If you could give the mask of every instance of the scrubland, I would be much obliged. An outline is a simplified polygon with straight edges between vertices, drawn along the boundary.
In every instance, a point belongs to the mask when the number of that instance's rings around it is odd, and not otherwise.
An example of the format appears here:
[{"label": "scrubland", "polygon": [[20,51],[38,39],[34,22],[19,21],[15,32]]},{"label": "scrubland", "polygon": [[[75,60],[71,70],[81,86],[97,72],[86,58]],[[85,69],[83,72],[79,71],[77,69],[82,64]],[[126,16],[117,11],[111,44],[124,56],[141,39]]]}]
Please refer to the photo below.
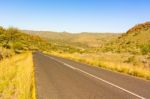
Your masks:
[{"label": "scrubland", "polygon": [[36,97],[35,87],[34,74],[34,68],[33,63],[32,56],[31,52],[36,51],[42,51],[45,53],[54,55],[70,59],[88,64],[102,68],[135,76],[150,80],[150,35],[149,37],[150,31],[150,21],[145,23],[139,24],[130,29],[125,33],[120,34],[106,33],[88,33],[72,34],[64,32],[62,33],[51,32],[31,31],[21,31],[15,28],[6,28],[0,27],[0,99],[35,99]]}]

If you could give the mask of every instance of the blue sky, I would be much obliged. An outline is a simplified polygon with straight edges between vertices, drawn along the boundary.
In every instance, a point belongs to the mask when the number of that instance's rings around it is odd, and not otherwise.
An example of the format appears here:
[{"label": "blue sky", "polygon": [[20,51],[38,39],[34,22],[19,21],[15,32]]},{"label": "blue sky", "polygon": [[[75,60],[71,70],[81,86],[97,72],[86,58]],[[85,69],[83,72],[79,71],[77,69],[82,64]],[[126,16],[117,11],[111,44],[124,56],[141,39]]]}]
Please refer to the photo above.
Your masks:
[{"label": "blue sky", "polygon": [[141,23],[146,21],[150,21],[150,0],[0,0],[0,25],[6,27],[13,26],[22,29],[42,30],[57,31],[78,32],[124,32],[128,30],[128,29],[138,23]]}]

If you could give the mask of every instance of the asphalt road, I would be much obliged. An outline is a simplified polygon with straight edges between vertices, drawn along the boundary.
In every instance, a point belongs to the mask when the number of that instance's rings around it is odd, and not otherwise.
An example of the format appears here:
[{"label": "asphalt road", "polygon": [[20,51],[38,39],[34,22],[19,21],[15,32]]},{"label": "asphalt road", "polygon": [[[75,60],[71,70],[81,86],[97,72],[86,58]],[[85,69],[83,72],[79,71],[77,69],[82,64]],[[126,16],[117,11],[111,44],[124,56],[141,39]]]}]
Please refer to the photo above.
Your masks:
[{"label": "asphalt road", "polygon": [[81,63],[58,57],[44,54],[37,52],[33,54],[33,58],[35,67],[35,74],[37,93],[37,99],[150,99],[150,81],[145,80],[130,76],[114,72],[96,67]]}]

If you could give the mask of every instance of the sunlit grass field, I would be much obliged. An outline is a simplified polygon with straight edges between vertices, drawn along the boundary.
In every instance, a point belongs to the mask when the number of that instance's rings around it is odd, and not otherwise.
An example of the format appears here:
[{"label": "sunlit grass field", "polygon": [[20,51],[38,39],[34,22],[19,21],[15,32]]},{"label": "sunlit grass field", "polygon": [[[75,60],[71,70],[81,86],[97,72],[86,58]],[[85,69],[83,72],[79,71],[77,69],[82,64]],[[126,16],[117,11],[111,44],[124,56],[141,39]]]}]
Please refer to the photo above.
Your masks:
[{"label": "sunlit grass field", "polygon": [[0,99],[34,99],[36,98],[35,91],[34,71],[32,70],[34,70],[32,58],[32,54],[30,53],[26,53],[22,54],[16,55],[10,58],[4,59],[0,61]]},{"label": "sunlit grass field", "polygon": [[[126,56],[116,55],[111,55],[113,54],[106,56],[106,54],[78,54],[79,53],[72,54],[68,53],[64,53],[50,52],[52,53],[48,53],[50,54],[66,58],[81,62],[89,64],[93,66],[97,66],[110,70],[119,72],[127,74],[134,76],[135,76],[147,79],[148,80],[150,80],[150,68],[148,67],[143,66],[140,62],[139,63],[137,59],[137,62],[134,62],[136,60],[131,60],[133,63],[125,62],[122,60],[130,61],[130,56],[131,55],[126,55],[125,53],[125,55],[129,57],[129,58],[125,59],[123,58]],[[136,57],[138,57],[137,55]],[[109,59],[106,59],[107,58]]]}]

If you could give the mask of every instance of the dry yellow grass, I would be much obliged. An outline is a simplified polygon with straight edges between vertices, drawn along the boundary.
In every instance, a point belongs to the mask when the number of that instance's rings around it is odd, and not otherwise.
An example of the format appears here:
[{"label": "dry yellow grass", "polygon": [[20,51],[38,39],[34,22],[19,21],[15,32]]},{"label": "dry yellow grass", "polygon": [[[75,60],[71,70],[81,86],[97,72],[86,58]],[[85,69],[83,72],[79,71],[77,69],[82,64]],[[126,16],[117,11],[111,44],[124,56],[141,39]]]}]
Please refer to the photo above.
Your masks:
[{"label": "dry yellow grass", "polygon": [[112,55],[108,56],[112,58],[110,60],[99,55],[100,56],[96,55],[85,55],[85,56],[82,54],[76,54],[62,53],[52,52],[49,54],[51,54],[62,57],[70,59],[81,62],[89,64],[94,66],[98,66],[103,68],[115,71],[124,73],[135,76],[144,78],[150,80],[150,69],[139,65],[135,66],[133,64],[129,63],[124,63],[120,61],[118,62],[114,59],[112,59],[117,57],[114,57],[110,56]]},{"label": "dry yellow grass", "polygon": [[34,73],[33,67],[32,54],[30,53],[26,53],[18,55],[17,55],[8,59],[3,59],[5,60],[0,61],[0,99],[34,99],[36,98],[35,91]]}]

